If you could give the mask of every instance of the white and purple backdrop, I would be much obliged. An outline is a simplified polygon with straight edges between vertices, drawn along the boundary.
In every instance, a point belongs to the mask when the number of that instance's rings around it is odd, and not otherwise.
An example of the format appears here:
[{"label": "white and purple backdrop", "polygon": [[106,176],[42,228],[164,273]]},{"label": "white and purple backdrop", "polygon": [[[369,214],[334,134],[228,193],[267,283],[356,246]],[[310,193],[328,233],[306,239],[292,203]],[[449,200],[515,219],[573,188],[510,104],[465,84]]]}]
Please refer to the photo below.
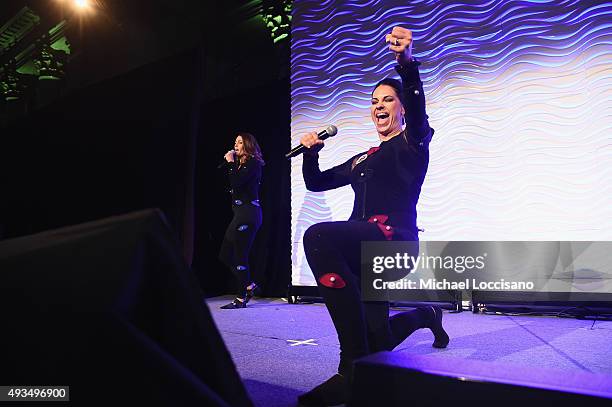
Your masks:
[{"label": "white and purple backdrop", "polygon": [[[430,146],[431,161],[418,206],[418,226],[425,229],[420,240],[612,240],[612,3],[603,1],[547,0],[436,1],[428,0],[315,1],[294,0],[291,57],[292,110],[291,141],[295,146],[303,134],[335,123],[339,135],[327,141],[320,160],[322,170],[343,162],[351,156],[380,143],[369,117],[369,101],[373,85],[385,76],[396,76],[393,57],[383,39],[396,24],[413,30],[415,56],[423,62],[421,69],[431,126],[437,131]],[[303,253],[303,231],[316,222],[347,219],[352,209],[353,194],[350,186],[318,194],[306,191],[301,172],[302,158],[292,160],[292,283],[297,286],[316,285]]]}]

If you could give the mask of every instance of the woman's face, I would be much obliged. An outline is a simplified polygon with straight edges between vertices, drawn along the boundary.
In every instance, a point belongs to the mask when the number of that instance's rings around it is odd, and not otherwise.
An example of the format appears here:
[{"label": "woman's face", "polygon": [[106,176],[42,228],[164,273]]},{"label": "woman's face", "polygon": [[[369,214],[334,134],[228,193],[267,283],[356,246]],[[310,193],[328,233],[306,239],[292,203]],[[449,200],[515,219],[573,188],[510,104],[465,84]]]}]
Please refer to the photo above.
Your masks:
[{"label": "woman's face", "polygon": [[370,108],[372,120],[380,136],[386,136],[398,133],[402,130],[402,118],[405,112],[404,108],[394,88],[388,85],[380,85],[373,91]]},{"label": "woman's face", "polygon": [[234,151],[235,151],[237,156],[240,157],[242,157],[245,153],[244,149],[243,140],[241,136],[237,136],[235,142],[234,147]]}]

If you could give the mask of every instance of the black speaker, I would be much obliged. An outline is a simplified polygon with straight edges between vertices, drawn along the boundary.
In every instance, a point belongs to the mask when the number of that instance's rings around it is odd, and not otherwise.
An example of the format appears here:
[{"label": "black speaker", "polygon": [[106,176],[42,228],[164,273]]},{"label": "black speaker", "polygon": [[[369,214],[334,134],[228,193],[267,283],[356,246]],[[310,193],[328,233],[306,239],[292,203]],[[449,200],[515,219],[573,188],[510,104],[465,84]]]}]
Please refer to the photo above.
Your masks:
[{"label": "black speaker", "polygon": [[162,213],[156,210],[148,210],[24,237],[0,242],[0,315],[2,334],[0,381],[1,385],[70,386],[71,403],[79,405],[114,405],[123,402],[154,405],[252,406],[203,298],[197,279],[184,262],[174,237]]},{"label": "black speaker", "polygon": [[355,366],[350,407],[381,406],[401,406],[480,405],[479,403],[490,403],[496,405],[534,406],[539,405],[567,405],[566,403],[583,406],[608,406],[612,404],[612,376],[577,371],[573,372],[559,371],[516,365],[456,358],[448,358],[411,355],[400,352],[379,352],[356,361]]}]

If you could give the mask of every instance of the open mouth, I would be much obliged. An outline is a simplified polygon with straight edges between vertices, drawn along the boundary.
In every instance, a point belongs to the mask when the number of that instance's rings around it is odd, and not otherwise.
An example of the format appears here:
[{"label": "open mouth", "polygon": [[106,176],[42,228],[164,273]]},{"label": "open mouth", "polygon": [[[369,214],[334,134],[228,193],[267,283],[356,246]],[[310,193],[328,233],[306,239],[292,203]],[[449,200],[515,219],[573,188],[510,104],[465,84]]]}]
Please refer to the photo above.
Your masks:
[{"label": "open mouth", "polygon": [[384,112],[382,112],[376,114],[377,122],[380,123],[384,122],[389,118],[389,114]]}]

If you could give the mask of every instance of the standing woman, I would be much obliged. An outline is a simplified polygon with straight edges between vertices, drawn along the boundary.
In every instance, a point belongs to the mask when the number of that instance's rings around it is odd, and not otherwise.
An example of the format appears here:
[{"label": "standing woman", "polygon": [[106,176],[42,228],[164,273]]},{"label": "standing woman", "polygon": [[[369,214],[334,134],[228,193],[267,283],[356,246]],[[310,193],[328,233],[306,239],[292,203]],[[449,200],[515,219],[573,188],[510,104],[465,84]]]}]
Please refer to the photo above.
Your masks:
[{"label": "standing woman", "polygon": [[262,223],[262,212],[259,201],[259,191],[264,163],[261,150],[254,136],[250,133],[240,132],[235,140],[234,150],[227,151],[224,157],[227,163],[228,172],[232,202],[233,218],[226,230],[219,257],[224,264],[231,269],[237,279],[236,298],[230,303],[220,308],[226,309],[245,308],[251,298],[258,287],[256,283],[252,281],[249,264],[249,253],[257,232]]},{"label": "standing woman", "polygon": [[433,135],[427,119],[423,87],[419,75],[419,63],[411,55],[412,31],[396,26],[385,38],[398,63],[396,69],[402,80],[388,78],[381,81],[374,87],[371,97],[370,114],[380,145],[351,158],[344,163],[324,171],[319,170],[318,152],[324,145],[315,132],[304,135],[300,143],[309,148],[303,156],[303,175],[307,189],[314,191],[324,191],[351,184],[355,194],[353,211],[348,221],[318,223],[308,228],[303,239],[306,256],[337,332],[340,345],[340,359],[338,374],[299,398],[301,405],[324,406],[340,404],[347,401],[354,360],[374,352],[393,349],[417,329],[429,328],[434,336],[433,346],[439,348],[447,347],[449,338],[442,326],[442,310],[435,306],[418,308],[389,317],[389,303],[384,301],[368,302],[362,300],[360,284],[360,260],[361,242],[397,240],[417,242],[416,207],[429,162],[429,143]]}]

